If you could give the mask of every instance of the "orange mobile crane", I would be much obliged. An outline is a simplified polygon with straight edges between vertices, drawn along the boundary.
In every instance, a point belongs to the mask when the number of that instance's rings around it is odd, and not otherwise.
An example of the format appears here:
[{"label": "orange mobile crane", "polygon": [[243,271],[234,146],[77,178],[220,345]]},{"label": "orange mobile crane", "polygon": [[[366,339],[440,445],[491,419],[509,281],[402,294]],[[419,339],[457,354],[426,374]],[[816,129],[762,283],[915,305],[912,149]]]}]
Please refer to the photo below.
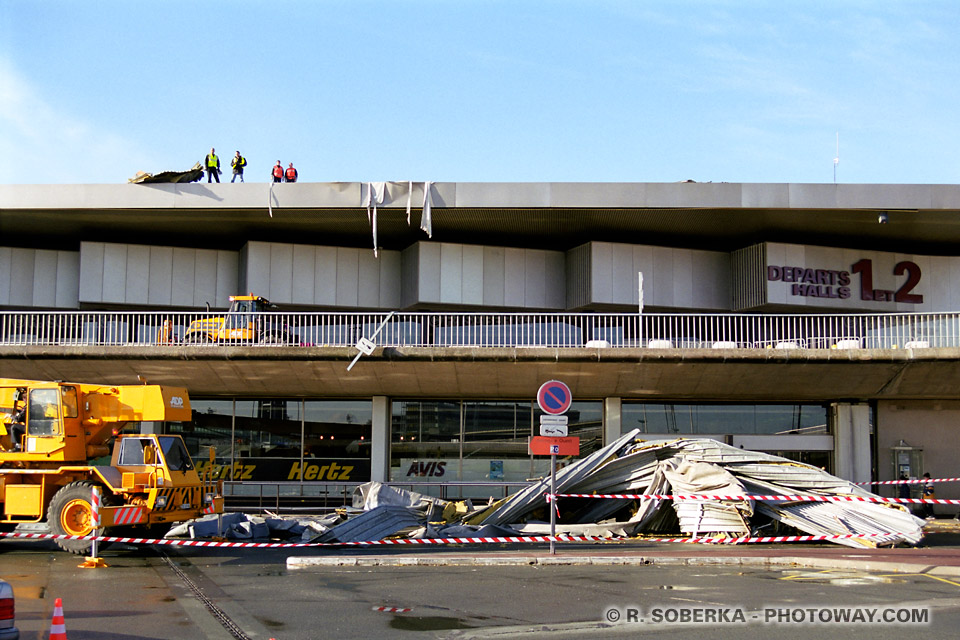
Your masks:
[{"label": "orange mobile crane", "polygon": [[[45,520],[53,534],[83,536],[93,533],[92,488],[99,487],[101,495],[100,520],[102,529],[113,535],[146,537],[158,535],[172,523],[223,511],[222,482],[200,477],[180,435],[120,433],[128,425],[141,422],[191,421],[192,417],[188,393],[182,388],[153,385],[114,386],[66,382],[53,382],[0,378],[0,524],[15,525],[35,532]],[[58,546],[77,555],[89,552],[92,540],[56,539]],[[99,457],[105,460],[103,464],[93,464]]]}]

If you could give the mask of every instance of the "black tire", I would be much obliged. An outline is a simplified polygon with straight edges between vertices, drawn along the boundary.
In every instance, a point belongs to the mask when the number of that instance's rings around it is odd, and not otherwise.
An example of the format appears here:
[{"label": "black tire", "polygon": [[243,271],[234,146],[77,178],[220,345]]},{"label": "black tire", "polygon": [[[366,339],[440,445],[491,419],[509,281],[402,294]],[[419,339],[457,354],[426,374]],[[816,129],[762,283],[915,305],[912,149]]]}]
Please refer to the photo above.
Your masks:
[{"label": "black tire", "polygon": [[[92,535],[93,529],[89,525],[92,509],[92,490],[95,485],[88,481],[77,481],[68,484],[60,489],[54,496],[48,508],[47,521],[52,533],[58,535]],[[56,539],[56,543],[61,549],[77,555],[85,555],[89,553],[92,547],[92,540]],[[99,534],[103,535],[105,529],[99,528]],[[98,548],[102,548],[106,545],[100,544]]]},{"label": "black tire", "polygon": [[211,344],[213,341],[209,335],[205,333],[195,332],[185,336],[184,341],[185,344]]}]

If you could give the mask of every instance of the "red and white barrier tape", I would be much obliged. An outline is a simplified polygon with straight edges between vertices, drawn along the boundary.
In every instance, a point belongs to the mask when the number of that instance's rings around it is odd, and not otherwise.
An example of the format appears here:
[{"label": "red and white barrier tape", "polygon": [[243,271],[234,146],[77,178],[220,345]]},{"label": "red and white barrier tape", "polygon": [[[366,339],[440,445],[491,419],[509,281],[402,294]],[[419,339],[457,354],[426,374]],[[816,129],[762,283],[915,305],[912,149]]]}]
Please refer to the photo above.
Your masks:
[{"label": "red and white barrier tape", "polygon": [[941,483],[944,482],[955,482],[960,481],[960,478],[938,478],[936,479],[915,479],[882,481],[864,482],[852,483],[858,485],[888,485],[911,484]]},{"label": "red and white barrier tape", "polygon": [[[887,533],[867,534],[777,536],[755,537],[631,538],[626,537],[578,536],[567,535],[459,538],[392,539],[367,541],[312,543],[281,543],[231,542],[204,540],[160,539],[102,536],[97,539],[101,542],[116,542],[130,544],[147,544],[169,546],[228,548],[251,548],[262,549],[349,546],[384,546],[513,543],[572,542],[661,542],[723,544],[799,542],[833,541],[860,538],[900,538],[899,534]],[[0,532],[0,536],[23,539],[54,539],[87,540],[93,537],[34,533]]]},{"label": "red and white barrier tape", "polygon": [[766,501],[795,502],[862,502],[885,503],[929,504],[940,504],[953,505],[960,504],[960,499],[910,498],[889,498],[877,496],[826,496],[804,495],[720,495],[698,494],[555,494],[555,498],[583,498],[681,500],[706,501],[713,500],[743,500]]}]

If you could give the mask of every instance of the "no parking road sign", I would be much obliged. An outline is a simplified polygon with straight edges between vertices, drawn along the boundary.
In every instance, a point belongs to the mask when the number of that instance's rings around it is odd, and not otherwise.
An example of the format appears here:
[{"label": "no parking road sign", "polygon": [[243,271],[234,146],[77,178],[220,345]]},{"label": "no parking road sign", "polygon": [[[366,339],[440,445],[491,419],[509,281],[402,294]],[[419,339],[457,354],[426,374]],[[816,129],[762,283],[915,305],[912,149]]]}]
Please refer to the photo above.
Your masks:
[{"label": "no parking road sign", "polygon": [[543,384],[539,389],[537,395],[537,401],[540,408],[543,412],[552,415],[559,415],[563,414],[570,408],[572,400],[572,395],[570,389],[565,383],[556,380],[552,380]]}]

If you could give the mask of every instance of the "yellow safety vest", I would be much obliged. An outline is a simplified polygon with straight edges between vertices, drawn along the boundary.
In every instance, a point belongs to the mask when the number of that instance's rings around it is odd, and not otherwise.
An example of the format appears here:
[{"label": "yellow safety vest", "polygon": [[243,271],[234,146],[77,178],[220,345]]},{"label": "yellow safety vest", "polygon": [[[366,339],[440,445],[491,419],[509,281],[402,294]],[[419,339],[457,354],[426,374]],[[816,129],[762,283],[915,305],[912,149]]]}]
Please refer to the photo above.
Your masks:
[{"label": "yellow safety vest", "polygon": [[217,167],[219,163],[218,159],[216,155],[208,155],[207,160],[207,166],[210,167]]}]

